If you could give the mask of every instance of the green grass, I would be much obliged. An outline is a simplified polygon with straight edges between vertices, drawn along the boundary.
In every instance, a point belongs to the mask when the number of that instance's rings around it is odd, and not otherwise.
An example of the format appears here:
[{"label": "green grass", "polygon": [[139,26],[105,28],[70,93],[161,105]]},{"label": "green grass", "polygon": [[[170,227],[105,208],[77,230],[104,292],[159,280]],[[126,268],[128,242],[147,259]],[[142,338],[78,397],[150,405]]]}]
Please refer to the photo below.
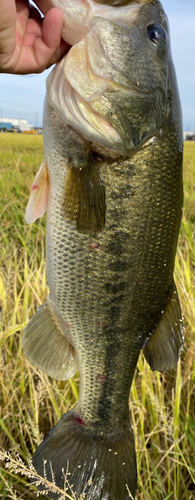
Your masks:
[{"label": "green grass", "polygon": [[[0,242],[0,334],[1,356],[0,395],[0,446],[3,450],[0,477],[0,499],[23,499],[28,500],[36,498],[36,488],[29,484],[28,460],[46,433],[57,423],[61,415],[73,407],[78,396],[78,376],[68,382],[59,382],[51,379],[31,366],[23,354],[21,346],[21,333],[26,323],[38,306],[44,301],[48,291],[45,273],[45,216],[34,224],[28,226],[23,218],[33,178],[43,158],[42,136],[0,134]],[[195,212],[194,208],[195,178],[195,143],[185,143],[184,160],[185,206],[176,261],[175,276],[178,289],[184,318],[186,339],[183,353],[177,368],[166,374],[152,373],[141,354],[139,360],[131,393],[131,418],[134,430],[137,454],[138,472],[138,500],[193,500],[195,493],[195,244]],[[7,451],[11,453],[3,460]],[[23,462],[19,460],[18,453]]]}]

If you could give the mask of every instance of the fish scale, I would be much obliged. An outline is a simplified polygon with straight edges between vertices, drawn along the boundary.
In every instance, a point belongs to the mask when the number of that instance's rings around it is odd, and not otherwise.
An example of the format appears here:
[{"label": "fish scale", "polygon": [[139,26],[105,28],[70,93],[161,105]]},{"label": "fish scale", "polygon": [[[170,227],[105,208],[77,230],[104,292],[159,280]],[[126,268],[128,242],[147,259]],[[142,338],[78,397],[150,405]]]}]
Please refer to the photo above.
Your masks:
[{"label": "fish scale", "polygon": [[[44,112],[44,141],[45,159],[36,177],[37,190],[32,190],[27,212],[27,220],[33,221],[38,214],[42,215],[47,197],[47,278],[51,294],[30,321],[24,332],[23,341],[24,350],[31,363],[57,379],[70,378],[78,367],[80,379],[79,399],[73,410],[64,415],[37,449],[32,461],[38,474],[53,481],[52,468],[57,486],[70,493],[75,492],[76,500],[84,491],[86,500],[127,500],[129,493],[135,498],[137,484],[136,461],[133,435],[129,419],[129,395],[140,349],[153,370],[163,371],[173,368],[177,362],[184,343],[180,306],[173,278],[175,256],[182,213],[183,196],[182,177],[182,136],[180,104],[174,70],[170,54],[168,26],[166,16],[159,1],[135,3],[123,2],[124,7],[93,6],[93,1],[82,3],[82,10],[90,6],[80,34],[81,19],[78,20],[78,37],[67,55],[53,70],[47,81],[47,94]],[[67,31],[70,23],[70,0],[62,2],[67,13]],[[69,469],[69,485],[64,483],[64,472]],[[101,56],[102,69],[97,61],[97,54]],[[50,493],[51,498],[59,498],[58,494]],[[79,57],[82,62],[79,73]]]},{"label": "fish scale", "polygon": [[[82,380],[92,380],[91,387],[85,390],[90,402],[90,412],[94,421],[95,413],[89,397],[90,392],[97,394],[97,386],[94,382],[94,369],[99,373],[101,366],[103,374],[108,360],[108,353],[103,358],[103,367],[96,351],[91,354],[91,342],[93,338],[93,347],[104,351],[104,343],[114,330],[114,344],[117,340],[116,331],[123,325],[122,334],[123,344],[120,348],[120,362],[115,368],[115,378],[119,378],[120,371],[122,384],[127,373],[126,363],[122,363],[127,346],[124,341],[125,325],[129,352],[133,343],[137,343],[137,336],[140,331],[138,353],[145,340],[145,335],[153,331],[167,298],[167,294],[172,284],[174,259],[165,268],[164,263],[175,241],[175,234],[170,230],[171,219],[165,225],[164,206],[171,216],[181,204],[182,195],[180,170],[175,188],[171,189],[172,199],[169,192],[169,178],[161,169],[161,182],[157,191],[154,167],[149,158],[153,154],[154,146],[151,142],[142,154],[138,153],[131,182],[136,193],[133,197],[126,195],[126,181],[132,162],[125,161],[126,169],[123,165],[123,177],[116,164],[117,176],[113,165],[101,164],[101,172],[106,186],[107,196],[110,202],[107,208],[107,219],[104,232],[98,237],[99,249],[97,253],[90,249],[92,237],[78,234],[72,226],[67,224],[60,209],[56,194],[61,191],[56,186],[53,194],[53,206],[50,200],[53,223],[51,227],[48,213],[48,240],[52,238],[52,254],[49,258],[50,266],[47,272],[52,301],[59,310],[65,322],[71,325],[69,335],[78,357],[79,363],[82,395]],[[108,294],[109,284],[113,287],[122,278],[127,286],[124,294],[118,296],[114,293]],[[124,251],[118,257],[118,246],[121,241],[117,236],[120,222],[120,230],[129,235],[123,240]],[[62,253],[56,252],[60,236],[66,234],[65,246]],[[50,175],[51,185],[61,184],[62,180],[56,171],[57,180],[52,178],[53,168]],[[123,186],[124,194],[117,206],[115,193]],[[84,353],[87,360],[87,373],[82,374],[82,357]],[[83,397],[85,408],[84,412],[79,402],[79,414],[87,413],[85,392]],[[98,322],[112,324],[106,333],[104,326],[96,326]],[[167,274],[165,289],[161,290],[159,283]],[[61,151],[55,151],[53,146],[56,166],[61,162],[55,159]],[[162,251],[155,251],[160,237]],[[154,226],[153,215],[154,210],[159,223]],[[52,155],[48,162],[48,168],[55,163]],[[136,200],[144,197],[144,205],[140,206]],[[132,377],[127,377],[129,394]],[[66,272],[62,271],[62,264],[66,260]],[[44,142],[51,144],[52,139],[50,135]],[[131,343],[129,340],[129,326],[131,322]],[[143,164],[142,156],[147,159],[147,165]],[[174,231],[178,233],[180,219]],[[56,293],[52,293],[54,279]],[[155,199],[153,195],[152,186],[155,186]],[[131,302],[136,305],[132,313]],[[156,312],[156,321],[152,311],[152,307]],[[113,175],[115,179],[114,190],[112,181]],[[139,256],[135,260],[135,250]],[[156,301],[151,307],[151,299]],[[143,317],[139,317],[141,308]],[[89,377],[91,368],[93,376]],[[161,185],[164,177],[165,185]],[[159,176],[157,170],[157,182]],[[74,275],[74,281],[70,278]],[[168,205],[166,199],[170,200]],[[165,141],[163,145],[165,151]],[[170,246],[168,241],[170,236]]]}]

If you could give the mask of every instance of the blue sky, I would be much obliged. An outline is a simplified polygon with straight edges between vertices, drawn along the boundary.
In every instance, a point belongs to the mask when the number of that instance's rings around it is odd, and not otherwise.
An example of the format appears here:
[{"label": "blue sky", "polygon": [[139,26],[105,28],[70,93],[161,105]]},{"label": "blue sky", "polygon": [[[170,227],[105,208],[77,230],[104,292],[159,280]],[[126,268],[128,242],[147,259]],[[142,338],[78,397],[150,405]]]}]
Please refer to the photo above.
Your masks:
[{"label": "blue sky", "polygon": [[[171,41],[173,58],[176,70],[183,112],[183,116],[184,130],[188,130],[195,131],[195,0],[163,0],[163,6],[168,16],[171,29]],[[45,91],[45,81],[49,71],[46,71],[39,75],[18,76],[14,75],[0,74],[0,116],[7,117],[27,118],[29,122],[34,125],[42,125],[42,114]]]}]

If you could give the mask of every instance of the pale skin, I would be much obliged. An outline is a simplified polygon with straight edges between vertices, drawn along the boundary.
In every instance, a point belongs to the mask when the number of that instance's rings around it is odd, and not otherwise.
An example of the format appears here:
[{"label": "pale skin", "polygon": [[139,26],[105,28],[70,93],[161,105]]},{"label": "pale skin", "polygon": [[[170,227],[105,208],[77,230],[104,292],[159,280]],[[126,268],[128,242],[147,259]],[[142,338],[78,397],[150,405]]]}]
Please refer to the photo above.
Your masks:
[{"label": "pale skin", "polygon": [[61,10],[57,8],[48,8],[48,0],[35,1],[40,7],[45,16],[42,20],[38,11],[29,4],[28,0],[0,0],[0,72],[5,73],[21,74],[40,73],[53,64],[59,61],[69,48],[68,44],[61,39],[61,32],[63,21],[63,16]]}]

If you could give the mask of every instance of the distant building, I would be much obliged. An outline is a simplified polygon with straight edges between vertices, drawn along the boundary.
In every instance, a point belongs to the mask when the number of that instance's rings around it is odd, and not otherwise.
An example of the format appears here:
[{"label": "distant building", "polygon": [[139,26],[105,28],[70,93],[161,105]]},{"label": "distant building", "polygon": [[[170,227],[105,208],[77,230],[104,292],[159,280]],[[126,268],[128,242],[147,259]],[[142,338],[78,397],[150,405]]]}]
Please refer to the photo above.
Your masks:
[{"label": "distant building", "polygon": [[185,132],[184,133],[184,140],[186,140],[195,141],[195,132],[191,132],[187,131]]},{"label": "distant building", "polygon": [[0,130],[8,130],[12,128],[12,124],[6,121],[1,121],[0,124]]},{"label": "distant building", "polygon": [[[0,129],[5,128],[8,130],[9,129],[13,128],[17,130],[23,131],[26,130],[30,130],[34,128],[33,125],[29,124],[27,119],[6,118],[4,118],[2,117],[0,120]],[[4,124],[6,124],[6,127],[4,127]]]}]

